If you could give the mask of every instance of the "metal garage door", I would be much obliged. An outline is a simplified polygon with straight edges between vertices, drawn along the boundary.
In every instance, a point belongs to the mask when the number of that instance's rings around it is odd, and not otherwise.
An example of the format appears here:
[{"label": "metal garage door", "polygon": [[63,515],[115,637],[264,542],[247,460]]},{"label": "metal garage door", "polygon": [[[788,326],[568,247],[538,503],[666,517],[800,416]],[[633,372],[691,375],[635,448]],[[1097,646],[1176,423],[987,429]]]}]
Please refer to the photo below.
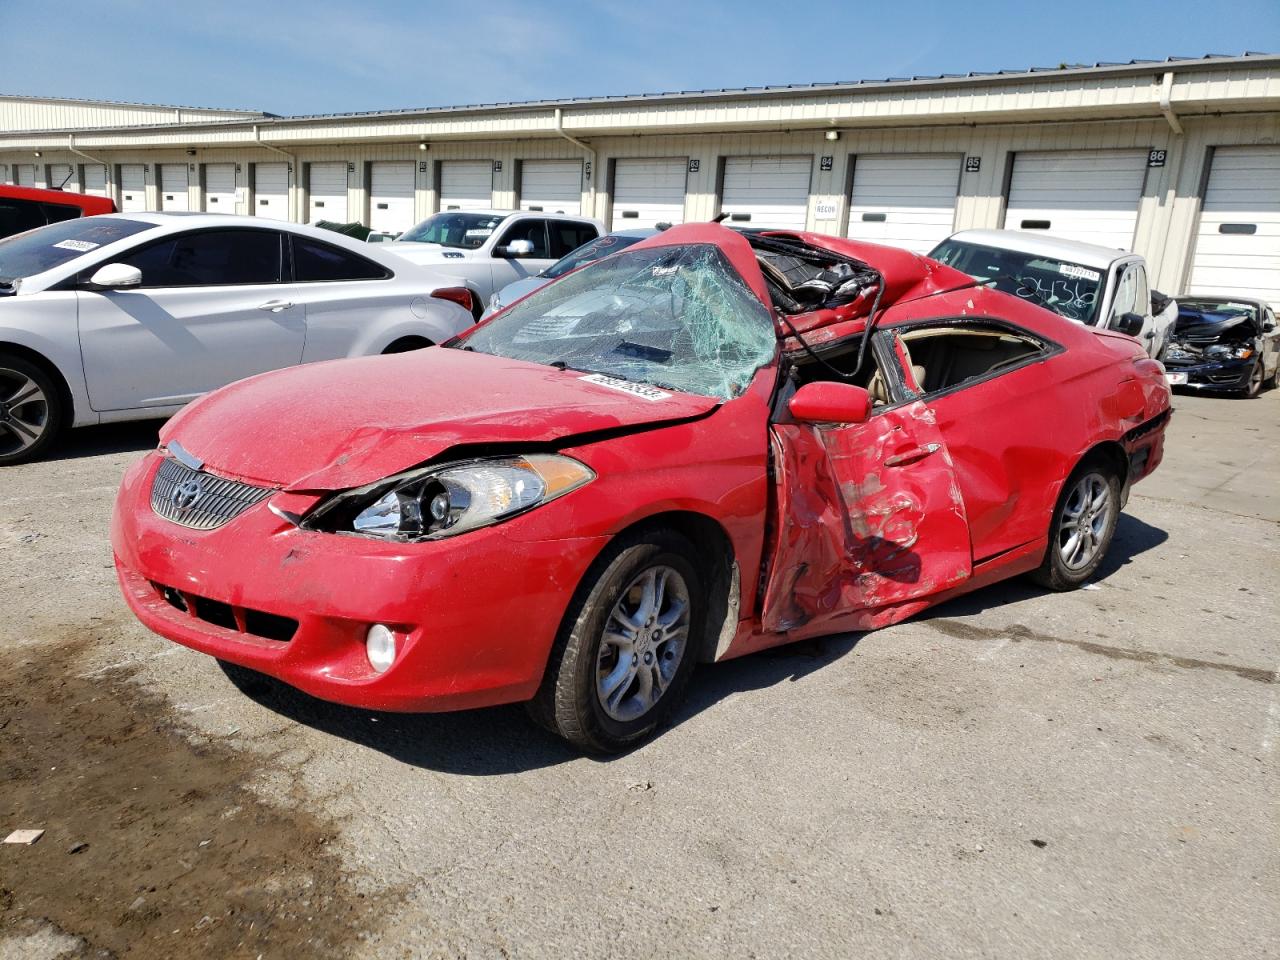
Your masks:
[{"label": "metal garage door", "polygon": [[14,167],[16,185],[35,187],[35,166],[32,164],[16,164]]},{"label": "metal garage door", "polygon": [[310,163],[308,187],[308,223],[314,223],[322,220],[342,223],[348,222],[347,208],[348,172],[346,162]]},{"label": "metal garage door", "polygon": [[661,222],[676,224],[683,222],[688,162],[687,158],[668,159],[620,159],[616,161],[614,170],[612,230],[638,227],[652,227]]},{"label": "metal garage door", "polygon": [[145,211],[147,207],[145,166],[136,164],[125,164],[120,166],[120,178],[121,200],[120,209],[125,212]]},{"label": "metal garage door", "polygon": [[1130,249],[1134,239],[1138,206],[1145,179],[1147,151],[1100,151],[1019,152],[1014,159],[1005,224],[1007,228],[1045,231],[1055,236],[1089,242],[1112,248]]},{"label": "metal garage door", "polygon": [[82,167],[83,185],[82,189],[85,194],[96,196],[107,196],[106,175],[106,167],[99,164],[87,164]]},{"label": "metal garage door", "polygon": [[1280,146],[1217,147],[1214,151],[1197,236],[1189,286],[1191,293],[1230,294],[1263,298],[1280,310]]},{"label": "metal garage door", "polygon": [[493,163],[489,160],[473,161],[442,161],[440,167],[440,210],[482,210],[492,208],[492,177]]},{"label": "metal garage door", "polygon": [[289,220],[289,176],[287,163],[255,163],[254,168],[254,200],[250,213],[256,216],[279,220]]},{"label": "metal garage door", "polygon": [[206,212],[234,214],[236,210],[236,178],[235,165],[231,163],[205,165],[205,208]]},{"label": "metal garage door", "polygon": [[854,162],[847,237],[899,247],[925,254],[953,232],[956,198],[962,159],[960,155],[858,155]]},{"label": "metal garage door", "polygon": [[188,165],[184,164],[160,164],[161,189],[160,194],[160,206],[163,211],[185,211],[189,210],[188,187]]},{"label": "metal garage door", "polygon": [[582,182],[583,177],[582,162],[577,160],[536,161],[529,160],[522,163],[520,189],[521,209],[526,210],[577,215],[581,210]]},{"label": "metal garage door", "polygon": [[725,161],[721,211],[731,214],[726,223],[747,227],[765,227],[802,230],[806,227],[811,167],[811,157],[728,157]]},{"label": "metal garage door", "polygon": [[376,162],[371,164],[370,227],[374,230],[396,233],[402,232],[414,224],[414,164],[410,162]]},{"label": "metal garage door", "polygon": [[51,189],[63,189],[67,191],[77,191],[77,185],[74,178],[74,167],[70,164],[50,164],[48,172],[48,184]]}]

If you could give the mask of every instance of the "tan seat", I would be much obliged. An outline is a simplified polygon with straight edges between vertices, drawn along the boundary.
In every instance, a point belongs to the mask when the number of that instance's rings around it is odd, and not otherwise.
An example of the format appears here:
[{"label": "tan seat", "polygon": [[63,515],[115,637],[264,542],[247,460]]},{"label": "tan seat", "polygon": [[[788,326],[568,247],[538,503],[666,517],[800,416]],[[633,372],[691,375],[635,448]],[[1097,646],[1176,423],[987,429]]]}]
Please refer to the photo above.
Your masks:
[{"label": "tan seat", "polygon": [[[887,405],[890,401],[887,385],[881,371],[877,369],[870,381],[867,388],[871,398],[873,406]],[[920,387],[923,393],[926,371],[923,365],[913,364],[911,369],[915,381]]]}]

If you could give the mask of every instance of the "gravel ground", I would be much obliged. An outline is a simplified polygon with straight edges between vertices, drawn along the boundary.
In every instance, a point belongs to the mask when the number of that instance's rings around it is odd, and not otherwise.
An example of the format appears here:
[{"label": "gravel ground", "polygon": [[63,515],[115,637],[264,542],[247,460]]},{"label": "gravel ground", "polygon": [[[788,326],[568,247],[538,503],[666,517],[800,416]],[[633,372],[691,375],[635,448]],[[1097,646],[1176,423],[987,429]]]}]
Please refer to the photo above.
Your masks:
[{"label": "gravel ground", "polygon": [[700,670],[675,725],[642,749],[608,762],[578,757],[528,724],[517,707],[426,717],[375,714],[326,705],[271,683],[231,681],[213,661],[147,633],[125,611],[112,574],[106,527],[115,486],[125,466],[154,443],[155,424],[81,431],[64,442],[57,459],[0,473],[0,671],[0,833],[26,826],[48,831],[35,846],[0,845],[0,960],[85,956],[410,957],[759,957],[1244,958],[1280,956],[1279,688],[1280,646],[1280,391],[1253,402],[1179,395],[1163,468],[1135,489],[1103,573],[1085,591],[1051,596],[1019,580],[987,589],[882,632],[823,639]]}]

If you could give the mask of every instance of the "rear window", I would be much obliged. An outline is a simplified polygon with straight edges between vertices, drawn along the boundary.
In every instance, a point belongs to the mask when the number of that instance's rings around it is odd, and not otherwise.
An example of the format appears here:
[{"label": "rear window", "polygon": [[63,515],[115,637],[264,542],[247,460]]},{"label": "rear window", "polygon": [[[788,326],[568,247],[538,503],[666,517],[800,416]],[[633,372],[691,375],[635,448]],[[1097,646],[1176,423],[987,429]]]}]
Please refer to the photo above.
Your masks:
[{"label": "rear window", "polygon": [[77,259],[102,247],[142,232],[156,228],[154,224],[125,219],[100,217],[82,218],[78,217],[0,240],[0,283],[10,284],[15,280],[41,273]]}]

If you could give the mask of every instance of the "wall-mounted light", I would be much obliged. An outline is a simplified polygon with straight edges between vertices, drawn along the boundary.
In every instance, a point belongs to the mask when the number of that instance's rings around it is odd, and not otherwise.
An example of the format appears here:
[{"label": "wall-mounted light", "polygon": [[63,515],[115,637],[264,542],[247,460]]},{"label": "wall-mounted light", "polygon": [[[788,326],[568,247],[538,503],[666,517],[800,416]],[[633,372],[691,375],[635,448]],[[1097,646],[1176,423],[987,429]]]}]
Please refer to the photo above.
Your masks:
[{"label": "wall-mounted light", "polygon": [[197,151],[189,147],[186,151],[186,155],[195,157],[197,155]]},{"label": "wall-mounted light", "polygon": [[824,139],[828,141],[839,141],[841,134],[839,130],[827,130],[824,134]]},{"label": "wall-mounted light", "polygon": [[34,157],[39,159],[42,155],[41,151],[34,151]]},{"label": "wall-mounted light", "polygon": [[425,142],[420,142],[418,145],[418,149],[421,151],[425,151],[429,149],[429,145]]}]

